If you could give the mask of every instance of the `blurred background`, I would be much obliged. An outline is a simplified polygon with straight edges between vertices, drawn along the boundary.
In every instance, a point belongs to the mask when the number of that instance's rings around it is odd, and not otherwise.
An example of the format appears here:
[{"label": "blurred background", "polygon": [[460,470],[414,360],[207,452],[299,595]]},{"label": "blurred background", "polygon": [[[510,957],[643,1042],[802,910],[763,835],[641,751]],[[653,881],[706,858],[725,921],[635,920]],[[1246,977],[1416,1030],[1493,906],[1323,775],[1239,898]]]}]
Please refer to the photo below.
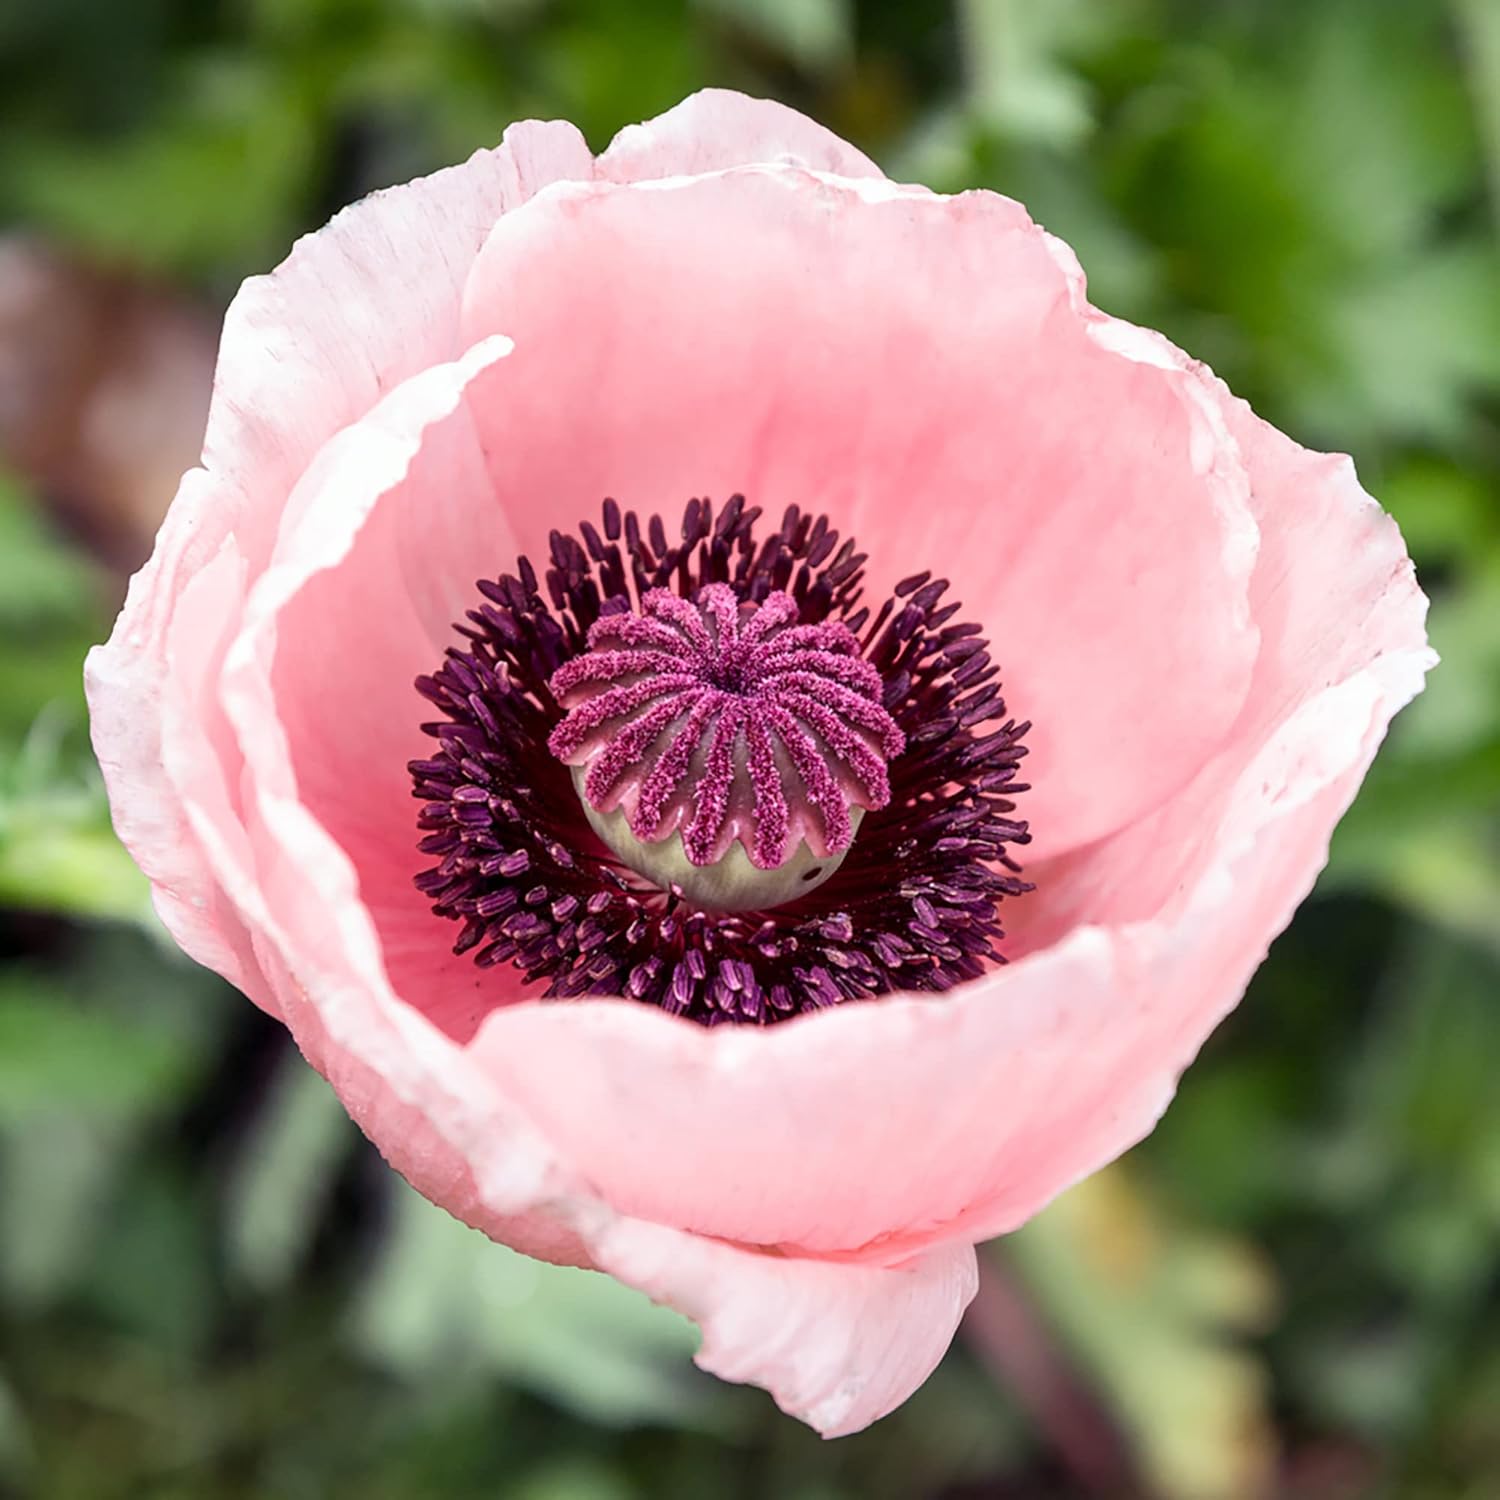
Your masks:
[{"label": "blurred background", "polygon": [[[0,0],[0,1435],[0,1495],[58,1500],[567,1500],[1114,1496],[1495,1499],[1500,1474],[1500,5],[1492,0],[95,0]],[[413,1196],[381,1164],[271,1022],[163,942],[137,873],[114,841],[87,745],[79,677],[200,438],[219,317],[240,278],[279,261],[292,238],[364,192],[462,158],[521,116],[569,117],[595,144],[710,82],[786,99],[858,143],[897,177],[1011,193],[1077,248],[1102,307],[1165,330],[1305,443],[1355,452],[1365,482],[1400,519],[1428,590],[1443,667],[1396,731],[1336,842],[1331,868],[1148,1142],[984,1256],[985,1287],[944,1367],[906,1408],[862,1436],[824,1445],[753,1391],[719,1386],[691,1368],[692,1328],[600,1277],[537,1266],[485,1242]]]}]

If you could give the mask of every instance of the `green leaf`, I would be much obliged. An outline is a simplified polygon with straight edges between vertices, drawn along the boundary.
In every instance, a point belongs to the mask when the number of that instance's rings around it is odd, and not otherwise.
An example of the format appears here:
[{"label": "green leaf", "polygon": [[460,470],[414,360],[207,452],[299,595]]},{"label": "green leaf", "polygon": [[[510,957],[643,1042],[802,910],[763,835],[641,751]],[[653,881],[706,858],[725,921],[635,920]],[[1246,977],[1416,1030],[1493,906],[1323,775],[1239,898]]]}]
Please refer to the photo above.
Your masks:
[{"label": "green leaf", "polygon": [[1090,12],[1081,0],[1051,0],[1044,6],[1025,0],[960,0],[958,11],[964,34],[969,105],[984,123],[1014,139],[1070,147],[1089,133],[1094,125],[1094,104],[1085,81],[1064,62],[1061,54]]},{"label": "green leaf", "polygon": [[26,496],[18,480],[0,467],[0,639],[20,630],[34,630],[96,615],[97,572],[46,528],[35,505]]},{"label": "green leaf", "polygon": [[229,1183],[225,1217],[228,1263],[231,1271],[252,1287],[264,1291],[281,1286],[292,1276],[310,1244],[342,1160],[359,1136],[331,1087],[295,1051],[285,1055],[253,1129],[248,1135]]},{"label": "green leaf", "polygon": [[688,1363],[698,1337],[690,1323],[605,1275],[540,1263],[487,1240],[402,1186],[397,1188],[392,1225],[378,1264],[360,1294],[351,1325],[356,1344],[371,1358],[416,1382],[456,1377],[462,1371],[502,1375],[548,1395],[592,1421],[616,1425],[667,1419],[683,1425],[717,1425],[735,1402]]},{"label": "green leaf", "polygon": [[106,145],[17,132],[0,142],[0,187],[30,220],[66,242],[87,249],[93,256],[149,270],[203,272],[225,263],[248,270],[280,258],[298,220],[296,197],[309,171],[309,134],[297,97],[279,87],[281,80],[238,58],[195,57],[163,95],[151,126]]},{"label": "green leaf", "polygon": [[30,1473],[33,1467],[34,1454],[25,1416],[9,1384],[0,1376],[0,1477],[19,1483],[22,1477]]},{"label": "green leaf", "polygon": [[109,1206],[116,1199],[146,1126],[175,1110],[198,1083],[224,1013],[213,1001],[220,985],[177,955],[167,956],[144,936],[114,929],[95,937],[76,935],[68,961],[49,971],[13,965],[0,969],[0,1189],[8,1211],[0,1218],[0,1293],[18,1305],[45,1304],[67,1288],[97,1253]]},{"label": "green leaf", "polygon": [[133,1173],[118,1175],[102,1232],[108,1253],[93,1255],[82,1297],[94,1314],[178,1360],[201,1352],[210,1336],[217,1298],[216,1274],[211,1252],[206,1202],[196,1193],[190,1176],[167,1157],[145,1158]]},{"label": "green leaf", "polygon": [[[1500,545],[1500,520],[1482,473],[1450,456],[1418,454],[1405,457],[1385,472],[1373,486],[1380,501],[1398,521],[1408,547],[1420,565],[1426,559],[1471,562]],[[1446,660],[1443,671],[1429,686],[1440,684],[1450,675]],[[1446,609],[1446,596],[1440,596],[1439,607]],[[1459,588],[1468,593],[1467,577]],[[1477,571],[1483,577],[1483,565]]]},{"label": "green leaf", "polygon": [[50,781],[50,775],[63,775],[55,766],[36,767],[26,756],[6,757],[0,748],[0,906],[128,921],[154,931],[157,924],[150,905],[149,885],[113,832],[103,789],[96,772],[76,782]]},{"label": "green leaf", "polygon": [[700,10],[732,22],[763,41],[809,72],[825,71],[845,61],[852,52],[854,11],[850,0],[694,0]]},{"label": "green leaf", "polygon": [[0,1126],[63,1112],[111,1119],[138,1115],[165,1096],[170,1097],[188,1075],[194,1060],[192,1049],[160,1024],[145,1027],[119,1014],[82,1002],[72,989],[43,973],[12,966],[0,970]]},{"label": "green leaf", "polygon": [[1268,1480],[1272,1445],[1264,1375],[1253,1355],[1230,1342],[1229,1334],[1263,1327],[1274,1299],[1267,1269],[1246,1244],[1202,1233],[1166,1215],[1118,1164],[1076,1186],[1004,1244],[1040,1305],[1089,1370],[1130,1434],[1153,1491],[1169,1500],[1239,1500]]},{"label": "green leaf", "polygon": [[37,506],[15,477],[0,466],[0,801],[5,797],[6,761],[40,716],[44,719],[42,748],[55,755],[66,739],[74,752],[81,748],[83,709],[81,663],[85,650],[105,631],[99,572],[48,527]]},{"label": "green leaf", "polygon": [[1310,385],[1298,394],[1309,419],[1321,427],[1355,431],[1368,425],[1393,434],[1452,441],[1462,436],[1468,420],[1466,405],[1471,394],[1500,388],[1500,259],[1490,243],[1455,240],[1439,251],[1430,248],[1349,283],[1329,300],[1327,324],[1330,344],[1343,378],[1332,392]]},{"label": "green leaf", "polygon": [[0,1122],[0,1184],[8,1210],[0,1223],[0,1291],[6,1304],[29,1312],[52,1303],[86,1270],[97,1249],[107,1208],[137,1143],[136,1121],[49,1111]]},{"label": "green leaf", "polygon": [[620,1475],[603,1463],[582,1458],[561,1459],[537,1470],[505,1492],[505,1500],[631,1500],[640,1493]]}]

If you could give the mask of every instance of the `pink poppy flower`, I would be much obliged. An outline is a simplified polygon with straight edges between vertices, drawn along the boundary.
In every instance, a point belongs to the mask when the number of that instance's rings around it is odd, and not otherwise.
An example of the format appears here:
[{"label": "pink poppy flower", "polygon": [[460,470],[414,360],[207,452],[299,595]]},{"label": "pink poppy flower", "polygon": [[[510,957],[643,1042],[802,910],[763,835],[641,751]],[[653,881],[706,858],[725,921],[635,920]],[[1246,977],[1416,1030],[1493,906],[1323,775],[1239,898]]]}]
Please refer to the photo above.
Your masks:
[{"label": "pink poppy flower", "polygon": [[398,1171],[462,1220],[534,1256],[604,1270],[697,1320],[704,1368],[766,1387],[784,1408],[831,1435],[856,1430],[900,1403],[938,1362],[976,1285],[975,1242],[1005,1232],[1152,1129],[1183,1070],[1307,892],[1385,728],[1429,667],[1422,598],[1398,533],[1340,458],[1309,453],[1267,425],[1167,340],[1092,309],[1073,255],[1003,196],[898,186],[836,136],[779,105],[711,91],[621,135],[596,159],[567,123],[523,123],[465,164],[360,202],[241,290],[226,319],[202,466],[188,473],[110,641],[88,661],[94,736],[120,834],[153,882],[159,914],[183,948],[279,1018]]}]

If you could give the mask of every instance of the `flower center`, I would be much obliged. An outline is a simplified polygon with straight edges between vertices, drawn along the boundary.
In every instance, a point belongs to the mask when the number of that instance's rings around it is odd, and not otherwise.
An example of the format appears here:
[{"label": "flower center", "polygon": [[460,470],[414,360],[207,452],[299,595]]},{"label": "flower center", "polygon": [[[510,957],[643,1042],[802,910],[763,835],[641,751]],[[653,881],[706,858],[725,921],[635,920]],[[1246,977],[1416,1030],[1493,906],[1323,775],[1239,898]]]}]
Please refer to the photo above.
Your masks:
[{"label": "flower center", "polygon": [[1001,903],[1029,891],[1012,854],[1030,835],[1014,814],[1027,724],[1010,719],[980,626],[959,620],[945,580],[917,572],[870,605],[862,601],[865,555],[821,517],[790,507],[778,526],[760,527],[761,513],[737,495],[721,508],[691,499],[674,537],[658,515],[643,519],[605,500],[601,522],[551,534],[545,577],[523,556],[512,574],[484,580],[441,665],[415,685],[439,715],[420,727],[437,745],[410,765],[425,866],[414,881],[480,968],[511,964],[550,997],[611,996],[647,1003],[704,1024],[774,1022],[812,1010],[896,991],[943,992],[1002,962]]},{"label": "flower center", "polygon": [[853,841],[860,815],[890,802],[887,760],[902,753],[906,738],[883,706],[881,674],[860,657],[858,639],[839,621],[799,624],[797,603],[781,590],[757,602],[742,601],[727,583],[705,585],[692,602],[663,588],[648,591],[639,611],[602,615],[588,631],[589,650],[554,672],[549,687],[567,713],[548,739],[551,752],[571,767],[590,823],[616,854],[635,871],[706,909],[735,910],[776,907],[819,886],[836,872]]}]

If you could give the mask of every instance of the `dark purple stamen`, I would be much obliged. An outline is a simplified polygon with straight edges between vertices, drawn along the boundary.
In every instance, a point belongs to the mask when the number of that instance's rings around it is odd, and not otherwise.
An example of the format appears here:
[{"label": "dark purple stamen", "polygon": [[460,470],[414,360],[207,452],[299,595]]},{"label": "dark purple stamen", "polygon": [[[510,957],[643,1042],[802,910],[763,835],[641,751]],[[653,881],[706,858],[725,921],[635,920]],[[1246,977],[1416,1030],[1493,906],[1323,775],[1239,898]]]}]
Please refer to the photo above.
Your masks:
[{"label": "dark purple stamen", "polygon": [[559,667],[548,686],[567,713],[548,739],[552,753],[572,766],[585,766],[584,793],[600,813],[622,807],[636,838],[657,843],[680,830],[684,855],[696,867],[721,861],[737,836],[757,869],[778,869],[802,838],[820,858],[844,852],[855,836],[850,805],[875,810],[890,801],[886,759],[901,754],[905,738],[880,702],[883,684],[847,626],[835,621],[800,625],[797,603],[786,592],[771,592],[761,603],[744,603],[727,583],[702,587],[693,603],[663,587],[646,593],[640,614],[613,613],[600,618],[588,629],[588,651]]},{"label": "dark purple stamen", "polygon": [[[808,1010],[897,990],[944,991],[1001,961],[999,902],[1029,890],[1008,850],[1029,841],[1026,824],[1011,817],[1026,726],[1009,719],[979,626],[955,622],[946,582],[916,574],[873,611],[859,603],[865,558],[826,523],[791,507],[778,530],[756,540],[757,511],[735,496],[716,516],[708,501],[689,501],[676,544],[658,516],[645,523],[606,500],[600,529],[583,522],[577,538],[553,532],[544,587],[525,558],[514,575],[478,584],[483,601],[457,629],[465,639],[418,688],[443,714],[422,728],[438,742],[432,758],[411,762],[423,852],[437,861],[416,878],[437,914],[462,923],[455,951],[472,951],[481,967],[511,962],[550,996],[624,995],[703,1022],[773,1022]],[[559,754],[590,759],[585,791],[628,807],[636,831],[679,827],[689,853],[712,858],[734,828],[756,863],[784,850],[795,827],[843,849],[850,804],[867,808],[845,863],[811,893],[763,912],[710,912],[642,881],[599,842]]]}]

